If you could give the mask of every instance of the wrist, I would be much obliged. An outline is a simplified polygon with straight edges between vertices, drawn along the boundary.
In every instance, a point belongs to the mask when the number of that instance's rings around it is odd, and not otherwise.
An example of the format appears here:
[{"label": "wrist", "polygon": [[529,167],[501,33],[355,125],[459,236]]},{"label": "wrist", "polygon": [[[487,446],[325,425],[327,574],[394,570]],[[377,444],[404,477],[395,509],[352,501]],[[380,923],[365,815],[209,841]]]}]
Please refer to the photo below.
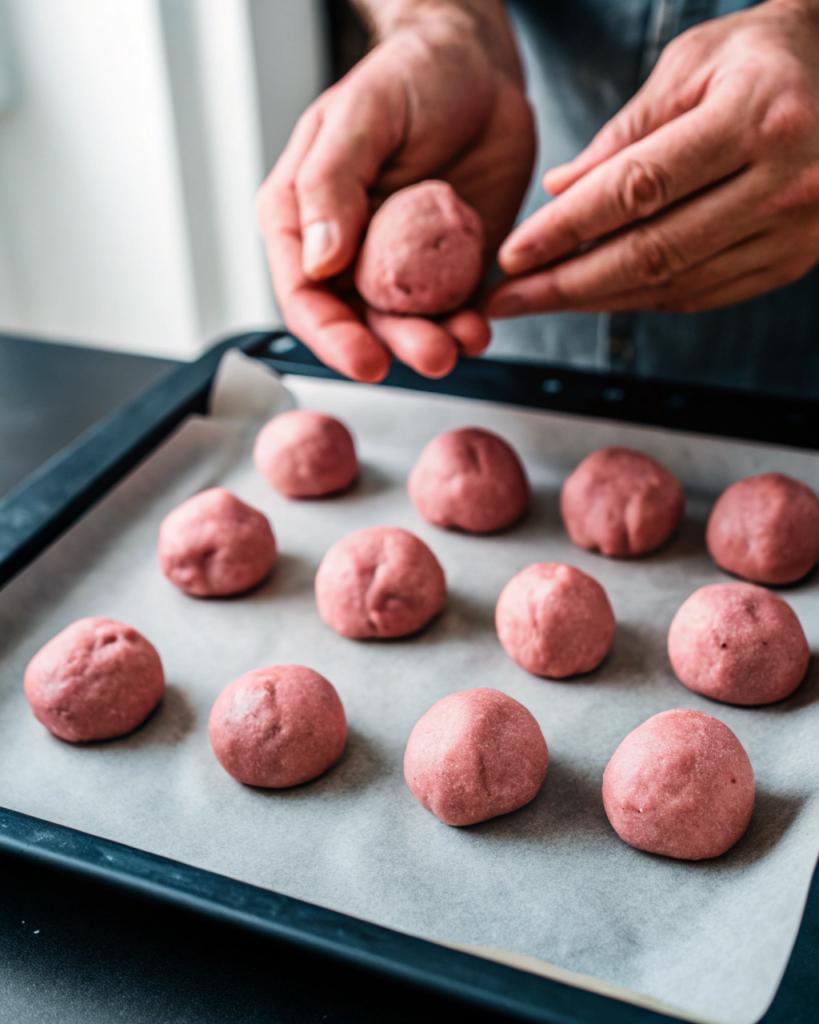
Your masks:
[{"label": "wrist", "polygon": [[355,5],[365,20],[372,34],[374,43],[379,43],[397,32],[417,29],[427,35],[469,46],[477,46],[484,52],[494,66],[522,87],[523,83],[523,72],[513,32],[502,0],[354,0]]}]

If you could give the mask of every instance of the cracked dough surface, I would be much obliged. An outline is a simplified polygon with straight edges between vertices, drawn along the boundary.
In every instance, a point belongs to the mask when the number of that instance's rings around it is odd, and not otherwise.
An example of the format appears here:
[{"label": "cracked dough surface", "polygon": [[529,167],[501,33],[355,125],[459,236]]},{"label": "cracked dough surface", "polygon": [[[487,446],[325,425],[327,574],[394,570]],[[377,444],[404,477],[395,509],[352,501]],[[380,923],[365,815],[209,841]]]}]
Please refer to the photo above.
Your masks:
[{"label": "cracked dough surface", "polygon": [[502,437],[477,427],[466,427],[440,434],[423,449],[408,479],[409,496],[422,516],[437,527],[461,529],[471,533],[487,533],[505,529],[519,520],[529,508],[530,487],[521,461],[512,447]]},{"label": "cracked dough surface", "polygon": [[452,694],[438,701],[414,726],[405,751],[404,774],[409,788],[419,802],[446,824],[462,826],[472,824],[516,810],[534,799],[543,783],[548,765],[548,749],[539,725],[528,709],[511,697],[491,688],[475,688]]},{"label": "cracked dough surface", "polygon": [[500,641],[510,658],[527,671],[550,678],[565,678],[589,672],[598,666],[610,649],[616,628],[614,613],[604,588],[594,579],[573,566],[556,563],[536,563],[516,575],[503,589],[496,607],[496,627]]},{"label": "cracked dough surface", "polygon": [[347,488],[356,478],[359,468],[353,438],[345,425],[333,417],[310,410],[298,409],[279,414],[267,423],[258,434],[254,447],[253,456],[255,467],[274,489],[290,498],[316,498],[339,492]]},{"label": "cracked dough surface", "polygon": [[808,574],[819,561],[819,499],[810,487],[798,480],[780,473],[765,473],[738,481],[725,490],[715,504],[708,522],[706,540],[709,552],[716,563],[723,569],[754,582],[777,585],[795,582]]},{"label": "cracked dough surface", "polygon": [[266,517],[224,488],[218,487],[203,491],[184,502],[166,516],[161,525],[159,536],[159,562],[165,576],[182,591],[195,597],[212,597],[227,596],[247,591],[267,576],[276,561],[277,549],[274,534]]},{"label": "cracked dough surface", "polygon": [[127,734],[141,724],[155,708],[163,696],[165,683],[162,664],[156,649],[134,628],[108,618],[93,617],[77,620],[46,643],[28,664],[24,678],[24,690],[35,717],[56,736],[71,743],[110,739]]},{"label": "cracked dough surface", "polygon": [[632,557],[653,551],[667,541],[678,525],[685,507],[684,491],[676,478],[656,460],[641,452],[623,447],[607,447],[594,452],[582,461],[564,483],[561,494],[561,513],[571,541],[581,547],[614,557]]},{"label": "cracked dough surface", "polygon": [[448,182],[427,180],[393,193],[374,214],[364,240],[355,270],[355,285],[367,304],[377,310],[389,313],[435,315],[452,311],[463,305],[478,285],[482,270],[484,238],[482,223],[476,211],[462,200]]},{"label": "cracked dough surface", "polygon": [[618,747],[604,772],[603,801],[609,821],[622,840],[639,849],[680,859],[698,860],[716,857],[730,849],[745,833],[753,811],[755,792],[754,774],[746,751],[730,728],[709,714],[687,709],[673,709],[653,716],[629,734]]},{"label": "cracked dough surface", "polygon": [[284,788],[308,782],[322,774],[340,758],[344,749],[347,733],[346,717],[340,698],[331,683],[317,672],[301,665],[280,665],[252,671],[236,679],[225,688],[214,703],[209,719],[209,733],[213,750],[222,767],[232,776],[244,784],[268,788]]},{"label": "cracked dough surface", "polygon": [[332,546],[323,559],[316,576],[315,590],[319,613],[324,621],[343,636],[357,639],[398,637],[417,632],[444,608],[447,593],[444,573],[433,553],[422,541],[409,531],[392,527],[372,527],[350,534]]},{"label": "cracked dough surface", "polygon": [[809,646],[798,617],[784,599],[762,587],[745,583],[728,583],[705,586],[694,592],[677,611],[668,634],[669,659],[679,680],[690,689],[713,699],[737,705],[762,705],[785,699],[796,689],[806,674],[810,657]]}]

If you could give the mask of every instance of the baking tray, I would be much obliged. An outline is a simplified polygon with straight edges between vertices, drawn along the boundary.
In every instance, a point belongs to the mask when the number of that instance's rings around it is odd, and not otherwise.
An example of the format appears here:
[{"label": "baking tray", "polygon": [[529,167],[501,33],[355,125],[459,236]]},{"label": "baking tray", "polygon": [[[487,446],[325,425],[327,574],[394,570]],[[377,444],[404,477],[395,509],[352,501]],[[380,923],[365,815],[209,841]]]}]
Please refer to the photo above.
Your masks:
[{"label": "baking tray", "polygon": [[[668,1019],[660,1014],[417,939],[258,888],[9,811],[0,812],[0,845],[247,925],[252,928],[501,1010],[544,1021],[635,1021]],[[204,412],[212,375],[224,351],[233,345],[265,359],[281,371],[334,377],[288,335],[253,334],[228,341],[192,365],[184,367],[109,418],[46,467],[0,506],[0,581],[4,582],[29,562],[171,432],[191,412]],[[498,400],[523,405],[814,448],[819,412],[814,404],[728,392],[565,371],[558,368],[483,361],[463,361],[453,375],[442,382],[429,382],[397,364],[386,383],[396,386]],[[788,985],[787,978],[765,1020],[810,1018],[804,987]]]}]

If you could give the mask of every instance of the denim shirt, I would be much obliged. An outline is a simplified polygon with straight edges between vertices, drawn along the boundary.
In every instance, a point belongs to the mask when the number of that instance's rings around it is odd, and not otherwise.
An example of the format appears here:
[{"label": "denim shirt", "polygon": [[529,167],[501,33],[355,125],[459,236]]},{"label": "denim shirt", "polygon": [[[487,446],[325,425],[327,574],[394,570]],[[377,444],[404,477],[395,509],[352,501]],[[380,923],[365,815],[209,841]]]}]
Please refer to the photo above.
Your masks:
[{"label": "denim shirt", "polygon": [[[494,323],[491,356],[557,363],[676,380],[727,385],[779,394],[819,398],[819,267],[797,282],[750,301],[717,310],[691,314],[642,313],[609,315],[561,313]],[[544,171],[575,156],[645,81],[666,43],[691,25],[753,5],[742,0],[508,0],[507,4],[517,32],[537,122],[539,148],[536,171],[520,220],[549,200],[539,183]]]}]

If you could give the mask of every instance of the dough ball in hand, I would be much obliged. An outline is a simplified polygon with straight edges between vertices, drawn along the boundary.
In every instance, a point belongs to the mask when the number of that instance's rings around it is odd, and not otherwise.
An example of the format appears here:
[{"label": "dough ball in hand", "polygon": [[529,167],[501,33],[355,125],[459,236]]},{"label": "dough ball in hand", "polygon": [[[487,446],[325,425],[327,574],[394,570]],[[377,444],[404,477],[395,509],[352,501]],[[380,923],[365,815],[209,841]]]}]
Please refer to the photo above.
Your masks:
[{"label": "dough ball in hand", "polygon": [[399,637],[417,632],[442,610],[446,602],[447,591],[444,573],[433,553],[419,538],[405,530],[391,527],[372,527],[355,532],[334,544],[323,559],[315,579],[315,589],[319,613],[324,621],[342,635],[354,639]]},{"label": "dough ball in hand", "polygon": [[528,509],[530,494],[528,479],[518,456],[508,443],[493,433],[474,427],[467,427],[443,433],[427,444],[408,478],[408,493],[419,513],[429,522],[439,527],[460,529],[472,533],[487,533],[502,530],[517,522]]},{"label": "dough ball in hand", "polygon": [[605,591],[596,580],[572,566],[553,563],[538,563],[527,568],[514,577],[502,591],[496,607],[496,627],[500,641],[507,653],[519,666],[536,675],[559,679],[590,672],[599,665],[610,649],[615,631],[615,616]]},{"label": "dough ball in hand", "polygon": [[754,582],[777,585],[791,583],[803,578],[819,562],[819,500],[813,490],[800,481],[779,473],[767,473],[738,481],[723,492],[714,506],[707,526],[706,541],[711,556],[722,569]]},{"label": "dough ball in hand", "polygon": [[677,528],[685,506],[685,497],[681,486],[674,476],[654,459],[640,452],[620,447],[608,447],[595,452],[582,461],[564,483],[561,495],[561,512],[571,540],[581,547],[615,557],[637,556],[653,551],[665,542]]},{"label": "dough ball in hand", "polygon": [[495,689],[475,688],[450,695],[437,702],[415,725],[408,741],[404,761],[404,775],[409,788],[419,802],[446,824],[460,826],[474,824],[515,810],[530,802],[537,794],[544,780],[548,765],[547,745],[537,721],[523,705]]},{"label": "dough ball in hand", "polygon": [[811,656],[803,628],[792,608],[780,597],[761,587],[744,583],[729,583],[706,586],[696,591],[684,602],[673,619],[668,636],[668,653],[673,668],[680,681],[691,690],[720,701],[738,705],[760,705],[782,700],[792,693],[804,678]]},{"label": "dough ball in hand", "polygon": [[277,552],[275,539],[267,518],[225,489],[218,487],[201,492],[174,509],[162,522],[159,538],[159,558],[162,571],[171,582],[185,593],[198,597],[218,597],[242,593],[262,581],[275,563]]},{"label": "dough ball in hand", "polygon": [[721,856],[740,839],[748,827],[754,804],[754,774],[746,752],[734,733],[719,720],[698,711],[679,709],[656,714],[630,733],[617,748],[604,773],[603,800],[608,819],[621,839],[640,850],[686,860],[699,860]]},{"label": "dough ball in hand", "polygon": [[355,271],[355,285],[367,304],[382,312],[433,316],[453,311],[464,304],[479,284],[483,261],[484,234],[480,217],[445,181],[429,180],[403,189],[389,197],[373,216],[360,252]]},{"label": "dough ball in hand", "polygon": [[338,419],[310,410],[293,410],[278,415],[266,424],[257,437],[252,455],[257,469],[275,490],[290,498],[313,498],[327,496],[344,490],[356,479],[359,469],[353,438],[347,428]]},{"label": "dough ball in hand", "polygon": [[71,742],[85,742],[115,738],[131,732],[147,718],[162,698],[165,684],[162,663],[156,650],[141,634],[131,627],[107,618],[94,617],[77,620],[48,642],[32,659],[25,672],[24,690],[35,717],[54,735]]},{"label": "dough ball in hand", "polygon": [[346,718],[341,701],[334,687],[323,677],[309,668],[296,665],[284,665],[255,670],[236,679],[223,690],[213,706],[209,721],[209,733],[214,752],[221,765],[232,777],[247,785],[269,788],[291,787],[315,779],[338,761],[343,752],[347,734]]}]

